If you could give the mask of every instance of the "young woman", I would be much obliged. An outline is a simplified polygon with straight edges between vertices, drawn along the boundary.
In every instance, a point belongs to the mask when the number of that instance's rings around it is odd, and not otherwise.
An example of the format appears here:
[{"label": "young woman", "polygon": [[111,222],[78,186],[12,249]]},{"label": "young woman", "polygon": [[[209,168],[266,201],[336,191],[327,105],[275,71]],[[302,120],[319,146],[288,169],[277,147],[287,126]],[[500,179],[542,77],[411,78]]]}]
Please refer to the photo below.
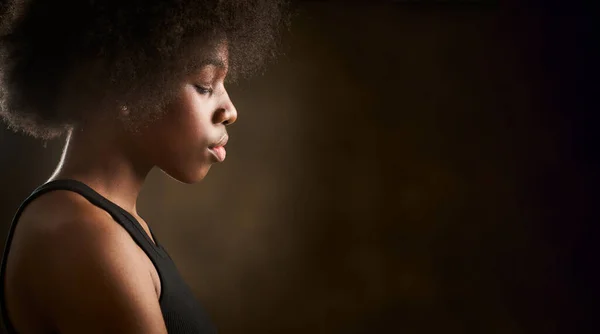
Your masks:
[{"label": "young woman", "polygon": [[194,183],[203,179],[213,164],[225,160],[226,127],[236,121],[238,113],[224,86],[226,80],[255,72],[275,52],[277,29],[287,22],[282,2],[263,0],[172,0],[70,1],[14,0],[4,5],[0,14],[0,116],[11,128],[45,140],[67,133],[67,142],[58,167],[49,180],[34,191],[18,209],[11,226],[0,268],[0,306],[2,318],[8,333],[211,333],[216,330],[181,277],[171,259],[136,210],[136,199],[148,173],[154,166],[183,183]]}]

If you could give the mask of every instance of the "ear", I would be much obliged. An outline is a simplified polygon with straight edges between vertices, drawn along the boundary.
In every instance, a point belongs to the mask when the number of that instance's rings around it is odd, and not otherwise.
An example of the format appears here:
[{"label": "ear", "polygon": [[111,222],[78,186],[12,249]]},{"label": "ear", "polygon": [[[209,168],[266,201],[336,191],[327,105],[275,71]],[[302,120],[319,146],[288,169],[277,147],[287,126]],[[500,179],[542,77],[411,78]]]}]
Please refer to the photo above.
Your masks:
[{"label": "ear", "polygon": [[119,103],[117,109],[117,118],[120,124],[126,129],[130,129],[133,125],[133,121],[130,108],[125,104],[121,103]]},{"label": "ear", "polygon": [[120,116],[125,117],[129,116],[130,111],[127,105],[121,105],[119,108],[119,112]]}]

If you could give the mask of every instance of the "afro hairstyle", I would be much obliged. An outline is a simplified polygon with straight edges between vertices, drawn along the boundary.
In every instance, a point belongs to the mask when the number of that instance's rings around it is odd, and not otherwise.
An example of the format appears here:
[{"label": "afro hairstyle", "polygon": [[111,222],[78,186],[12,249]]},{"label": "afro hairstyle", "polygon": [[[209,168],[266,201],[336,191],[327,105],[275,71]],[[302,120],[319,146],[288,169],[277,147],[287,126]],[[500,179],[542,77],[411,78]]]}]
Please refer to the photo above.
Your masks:
[{"label": "afro hairstyle", "polygon": [[36,0],[4,0],[0,6],[0,118],[12,129],[45,140],[54,138],[96,113],[113,110],[125,104],[130,111],[133,129],[147,121],[158,118],[184,76],[202,65],[202,52],[225,41],[228,51],[228,83],[262,70],[267,62],[275,58],[280,51],[280,33],[289,26],[289,3],[284,0]]}]

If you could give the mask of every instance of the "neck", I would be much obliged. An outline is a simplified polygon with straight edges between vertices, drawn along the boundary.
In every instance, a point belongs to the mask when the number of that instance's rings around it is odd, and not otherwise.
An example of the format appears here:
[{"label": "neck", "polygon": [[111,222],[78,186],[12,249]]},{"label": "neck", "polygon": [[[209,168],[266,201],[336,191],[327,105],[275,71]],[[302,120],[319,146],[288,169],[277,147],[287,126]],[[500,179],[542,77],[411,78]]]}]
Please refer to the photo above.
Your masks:
[{"label": "neck", "polygon": [[152,166],[144,163],[142,158],[135,155],[131,142],[122,131],[107,131],[105,126],[102,131],[91,128],[74,128],[69,133],[59,165],[48,181],[60,179],[73,179],[85,183],[100,194],[129,212],[133,215],[137,216],[136,202],[144,181]]}]

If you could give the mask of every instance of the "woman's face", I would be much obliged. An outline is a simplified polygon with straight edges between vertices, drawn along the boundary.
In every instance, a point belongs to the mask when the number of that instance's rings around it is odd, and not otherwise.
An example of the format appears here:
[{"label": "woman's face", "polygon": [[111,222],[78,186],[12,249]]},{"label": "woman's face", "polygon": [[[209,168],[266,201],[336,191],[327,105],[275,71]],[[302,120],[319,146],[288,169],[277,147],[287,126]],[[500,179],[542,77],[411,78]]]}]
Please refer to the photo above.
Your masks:
[{"label": "woman's face", "polygon": [[203,57],[204,61],[199,70],[185,78],[174,98],[167,106],[165,115],[160,119],[154,122],[142,131],[137,139],[150,163],[156,166],[172,177],[184,183],[192,183],[200,181],[205,177],[213,163],[220,162],[225,158],[225,145],[228,138],[226,126],[236,121],[237,117],[237,112],[224,86],[228,65],[228,54],[226,44],[222,43]]}]

